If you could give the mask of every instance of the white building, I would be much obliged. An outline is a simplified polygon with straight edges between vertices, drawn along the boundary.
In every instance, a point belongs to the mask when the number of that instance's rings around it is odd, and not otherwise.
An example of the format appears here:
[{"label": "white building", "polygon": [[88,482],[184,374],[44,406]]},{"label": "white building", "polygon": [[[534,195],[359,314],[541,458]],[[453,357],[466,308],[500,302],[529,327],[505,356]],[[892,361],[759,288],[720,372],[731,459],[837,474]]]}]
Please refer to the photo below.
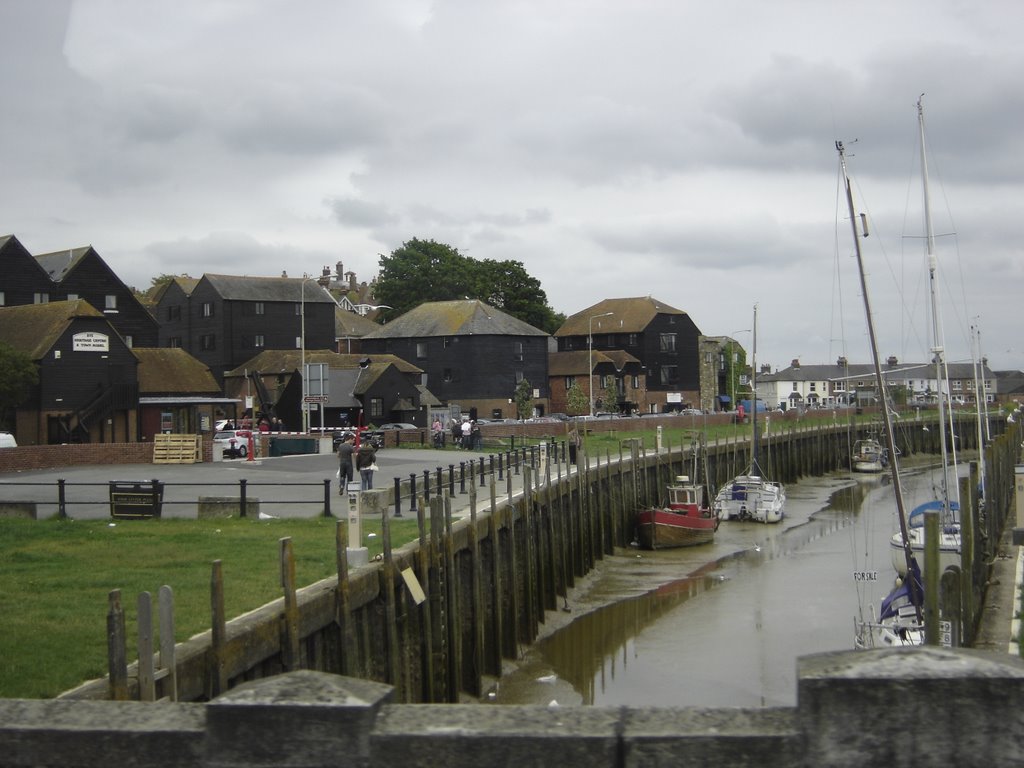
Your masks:
[{"label": "white building", "polygon": [[[834,365],[801,365],[800,360],[793,360],[788,368],[772,373],[766,366],[757,374],[757,395],[769,408],[814,407],[833,407],[846,404],[869,404],[877,401],[874,367],[870,364],[852,364],[840,357]],[[975,366],[971,363],[946,363],[948,380],[937,383],[934,363],[899,363],[895,357],[889,357],[881,369],[887,386],[905,388],[909,402],[936,403],[940,391],[955,404],[975,404]],[[977,367],[983,396],[987,402],[994,402],[995,376],[984,362]]]}]

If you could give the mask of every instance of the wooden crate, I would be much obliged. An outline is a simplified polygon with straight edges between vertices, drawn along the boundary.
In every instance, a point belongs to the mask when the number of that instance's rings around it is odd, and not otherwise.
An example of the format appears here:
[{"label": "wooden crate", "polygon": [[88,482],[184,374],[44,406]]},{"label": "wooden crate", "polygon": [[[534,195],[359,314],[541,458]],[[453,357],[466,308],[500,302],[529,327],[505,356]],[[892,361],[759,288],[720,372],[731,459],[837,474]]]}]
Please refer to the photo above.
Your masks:
[{"label": "wooden crate", "polygon": [[153,464],[188,464],[202,462],[202,444],[200,435],[166,434],[156,434],[154,439]]}]

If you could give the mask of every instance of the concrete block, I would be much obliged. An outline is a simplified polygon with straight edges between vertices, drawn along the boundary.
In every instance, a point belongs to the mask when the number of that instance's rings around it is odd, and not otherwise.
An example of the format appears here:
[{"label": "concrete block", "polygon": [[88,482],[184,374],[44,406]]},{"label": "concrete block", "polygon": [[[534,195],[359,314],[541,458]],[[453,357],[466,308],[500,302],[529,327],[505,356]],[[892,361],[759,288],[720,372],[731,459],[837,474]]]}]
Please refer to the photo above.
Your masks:
[{"label": "concrete block", "polygon": [[37,519],[37,511],[36,502],[32,501],[0,501],[0,519],[7,518]]},{"label": "concrete block", "polygon": [[[240,497],[199,497],[198,504],[198,519],[206,519],[240,517],[241,511],[241,502]],[[246,497],[246,512],[248,517],[258,517],[260,500],[252,497]]]},{"label": "concrete block", "polygon": [[794,710],[789,708],[759,709],[710,709],[690,708],[629,708],[625,709],[623,735],[625,766],[695,765],[770,768],[786,768],[802,764],[803,744]]},{"label": "concrete block", "polygon": [[810,763],[838,768],[879,764],[892,768],[926,765],[978,765],[981,754],[990,765],[1019,764],[1024,726],[1024,662],[1011,656],[964,649],[928,647],[837,652],[799,658],[798,663],[798,713]]},{"label": "concrete block", "polygon": [[414,768],[479,768],[483,766],[586,766],[593,768],[617,766],[619,710],[602,708],[457,705],[402,705],[384,707],[371,736],[372,766]]},{"label": "concrete block", "polygon": [[393,688],[383,684],[326,673],[302,670],[246,683],[211,701],[207,706],[207,751],[205,765],[218,768],[249,766],[359,766],[368,764],[369,736],[381,707],[393,698]]}]

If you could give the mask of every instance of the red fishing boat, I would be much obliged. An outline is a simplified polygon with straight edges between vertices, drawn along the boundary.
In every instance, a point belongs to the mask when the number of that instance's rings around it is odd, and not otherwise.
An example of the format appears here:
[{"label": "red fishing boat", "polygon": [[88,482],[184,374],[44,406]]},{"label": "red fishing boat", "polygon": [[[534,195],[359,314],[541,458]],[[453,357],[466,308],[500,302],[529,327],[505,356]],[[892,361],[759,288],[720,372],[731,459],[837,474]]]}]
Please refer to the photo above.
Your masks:
[{"label": "red fishing boat", "polygon": [[674,484],[668,486],[668,503],[662,507],[641,509],[636,514],[637,539],[640,547],[650,550],[698,545],[712,542],[719,522],[709,506],[707,493],[703,485],[691,483],[688,476],[678,476]]}]

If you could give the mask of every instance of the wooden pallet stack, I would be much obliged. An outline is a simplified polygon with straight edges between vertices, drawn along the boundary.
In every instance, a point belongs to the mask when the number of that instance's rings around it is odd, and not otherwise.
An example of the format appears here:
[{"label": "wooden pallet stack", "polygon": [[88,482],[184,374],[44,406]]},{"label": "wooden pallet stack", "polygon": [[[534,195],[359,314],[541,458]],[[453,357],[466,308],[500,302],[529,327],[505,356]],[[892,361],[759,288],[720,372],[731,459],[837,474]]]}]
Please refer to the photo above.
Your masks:
[{"label": "wooden pallet stack", "polygon": [[200,435],[168,434],[156,434],[154,440],[153,464],[189,464],[202,462],[202,444]]}]

